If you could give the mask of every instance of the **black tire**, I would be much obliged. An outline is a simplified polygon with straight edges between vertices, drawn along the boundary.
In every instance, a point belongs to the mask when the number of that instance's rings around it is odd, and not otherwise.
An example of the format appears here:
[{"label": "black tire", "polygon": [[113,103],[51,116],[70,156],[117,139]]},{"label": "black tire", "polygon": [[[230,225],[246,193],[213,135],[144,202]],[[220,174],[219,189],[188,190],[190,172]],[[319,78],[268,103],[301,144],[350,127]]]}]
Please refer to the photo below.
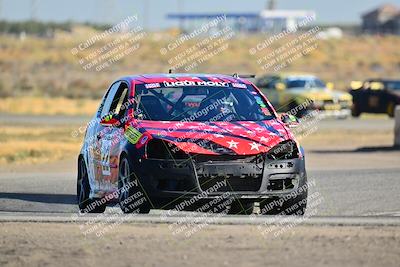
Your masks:
[{"label": "black tire", "polygon": [[302,192],[296,190],[295,197],[291,197],[283,198],[277,197],[260,202],[260,213],[263,215],[294,215],[303,216],[305,213],[307,204],[308,188],[304,186],[308,182],[305,178],[305,182],[298,187],[303,188]]},{"label": "black tire", "polygon": [[138,179],[133,171],[134,169],[131,160],[124,155],[122,157],[121,155],[118,177],[119,204],[121,209],[124,213],[131,213],[135,212],[139,213],[146,214],[150,212],[150,203]]},{"label": "black tire", "polygon": [[390,118],[394,118],[395,114],[395,108],[396,106],[394,102],[393,101],[389,102],[389,103],[387,107],[387,113]]},{"label": "black tire", "polygon": [[233,215],[250,215],[253,213],[254,209],[254,202],[245,202],[238,200],[235,201],[234,200],[229,208],[228,213],[228,214]]},{"label": "black tire", "polygon": [[77,202],[81,213],[102,213],[106,210],[107,202],[103,199],[93,199],[89,198],[90,192],[90,184],[88,178],[87,167],[83,157],[80,157],[78,161],[78,166],[77,189]]},{"label": "black tire", "polygon": [[362,114],[361,113],[357,105],[353,103],[351,110],[351,113],[352,117],[358,117]]}]

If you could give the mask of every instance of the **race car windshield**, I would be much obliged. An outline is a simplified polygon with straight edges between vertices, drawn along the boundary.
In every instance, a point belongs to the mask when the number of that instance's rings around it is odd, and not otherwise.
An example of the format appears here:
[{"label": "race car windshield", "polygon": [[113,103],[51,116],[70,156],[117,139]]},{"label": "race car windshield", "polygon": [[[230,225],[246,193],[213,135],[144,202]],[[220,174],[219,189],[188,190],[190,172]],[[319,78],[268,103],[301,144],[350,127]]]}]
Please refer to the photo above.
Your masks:
[{"label": "race car windshield", "polygon": [[145,85],[137,85],[135,91],[135,96],[136,102],[140,104],[136,109],[136,115],[139,119],[159,121],[256,121],[267,120],[275,118],[268,104],[252,86],[243,84],[238,84],[242,88],[237,88],[229,86],[220,87],[214,86],[193,86],[171,87],[164,87],[147,89]]},{"label": "race car windshield", "polygon": [[390,90],[399,90],[400,92],[400,81],[388,81],[386,82],[385,83],[385,87]]},{"label": "race car windshield", "polygon": [[288,79],[287,84],[287,88],[325,88],[325,83],[322,81],[318,79],[312,78],[303,78],[301,79]]}]

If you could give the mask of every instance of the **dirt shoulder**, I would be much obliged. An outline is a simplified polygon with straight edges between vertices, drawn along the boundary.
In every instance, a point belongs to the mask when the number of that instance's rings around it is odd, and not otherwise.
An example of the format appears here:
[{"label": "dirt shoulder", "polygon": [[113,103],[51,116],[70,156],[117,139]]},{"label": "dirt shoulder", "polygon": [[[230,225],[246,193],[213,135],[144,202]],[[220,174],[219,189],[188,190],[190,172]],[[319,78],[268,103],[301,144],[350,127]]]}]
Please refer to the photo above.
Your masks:
[{"label": "dirt shoulder", "polygon": [[1,223],[0,266],[44,266],[48,265],[71,266],[83,265],[98,266],[178,266],[182,265],[201,266],[287,266],[291,265],[300,266],[397,266],[400,259],[400,227],[348,227],[300,226],[285,232],[277,237],[261,235],[257,226],[232,225],[228,226],[208,226],[187,239],[181,236],[173,236],[166,224],[151,225],[145,224],[122,224],[107,232],[103,237],[89,236],[85,237],[81,232],[78,225],[72,224],[44,223]]}]

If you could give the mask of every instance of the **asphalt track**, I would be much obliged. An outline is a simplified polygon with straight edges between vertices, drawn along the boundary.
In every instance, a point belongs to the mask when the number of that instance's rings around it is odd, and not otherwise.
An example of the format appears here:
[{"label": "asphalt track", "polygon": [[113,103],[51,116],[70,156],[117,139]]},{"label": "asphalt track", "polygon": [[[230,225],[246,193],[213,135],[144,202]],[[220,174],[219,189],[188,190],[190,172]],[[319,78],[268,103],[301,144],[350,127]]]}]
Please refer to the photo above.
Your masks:
[{"label": "asphalt track", "polygon": [[[317,195],[320,200],[312,210],[309,218],[301,223],[310,224],[357,225],[362,224],[385,225],[400,225],[400,199],[398,195],[400,188],[399,178],[400,168],[391,169],[363,170],[309,170],[309,178],[314,181],[314,185],[310,187],[309,195]],[[90,216],[78,217],[75,195],[75,173],[2,173],[0,177],[0,221],[42,221],[67,222],[77,218],[81,220],[90,220]],[[178,219],[182,216],[188,216],[185,212],[163,217],[161,210],[152,210],[149,215],[137,215],[126,220],[136,222],[168,223]],[[247,216],[225,216],[217,219],[215,223],[222,224],[250,224],[257,222],[272,223],[274,219],[258,216],[251,218]],[[106,214],[114,214],[119,213],[119,207],[108,207]]]},{"label": "asphalt track", "polygon": [[[326,168],[308,168],[309,180],[314,181],[315,185],[310,188],[309,195],[318,194],[319,201],[314,209],[310,210],[310,218],[304,223],[315,224],[353,224],[400,225],[400,200],[399,196],[400,188],[400,153],[396,152],[386,157],[393,162],[380,168],[373,164],[368,168],[368,163],[345,168],[335,164]],[[0,172],[0,221],[68,221],[73,217],[78,216],[75,197],[76,183],[76,173],[70,167],[71,172],[48,171],[32,172]],[[25,116],[0,114],[0,123],[22,125],[31,123],[37,125],[83,125],[89,118],[80,116],[75,117],[63,116]],[[358,129],[371,130],[376,129],[389,130],[393,129],[393,120],[386,119],[365,118],[361,120],[324,120],[319,123],[320,129]],[[161,221],[161,211],[153,209],[149,215],[137,215],[126,221],[135,222],[151,222],[156,223],[172,221],[186,214],[182,213]],[[227,224],[253,224],[255,219],[271,223],[273,219],[265,217],[248,218],[250,216],[226,216],[218,219],[216,223]],[[119,211],[119,207],[109,207],[105,213],[114,214]],[[354,160],[362,154],[347,153],[342,155],[350,159],[354,156]],[[316,159],[323,156],[317,151],[311,152]],[[89,219],[90,217],[78,217],[79,221]]]}]

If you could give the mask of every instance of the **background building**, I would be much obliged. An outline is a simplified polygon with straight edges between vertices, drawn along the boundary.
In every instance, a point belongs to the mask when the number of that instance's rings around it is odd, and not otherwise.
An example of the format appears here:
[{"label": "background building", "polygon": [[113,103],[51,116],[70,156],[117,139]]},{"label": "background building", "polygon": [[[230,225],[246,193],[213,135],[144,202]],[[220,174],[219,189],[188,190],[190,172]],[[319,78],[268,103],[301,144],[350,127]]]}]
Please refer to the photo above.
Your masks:
[{"label": "background building", "polygon": [[314,11],[304,10],[281,10],[275,9],[276,3],[274,0],[267,1],[266,9],[256,13],[223,13],[225,14],[217,13],[175,13],[167,14],[167,18],[177,20],[179,21],[179,26],[182,31],[189,31],[193,28],[201,24],[224,15],[226,16],[226,23],[230,25],[235,31],[244,32],[278,32],[293,29],[297,23],[307,18],[314,18],[315,20],[316,15]]},{"label": "background building", "polygon": [[397,6],[390,4],[384,4],[375,9],[372,10],[362,15],[362,29],[363,33],[374,34],[400,34],[400,10]]}]

